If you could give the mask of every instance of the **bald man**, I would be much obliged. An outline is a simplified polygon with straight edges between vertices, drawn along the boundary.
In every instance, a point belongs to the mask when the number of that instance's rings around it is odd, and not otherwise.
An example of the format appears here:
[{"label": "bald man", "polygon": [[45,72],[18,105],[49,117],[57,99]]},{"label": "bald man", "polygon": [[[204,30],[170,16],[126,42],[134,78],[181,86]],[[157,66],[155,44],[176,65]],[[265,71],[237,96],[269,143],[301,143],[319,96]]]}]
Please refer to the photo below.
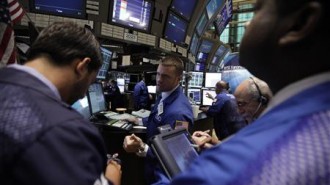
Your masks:
[{"label": "bald man", "polygon": [[238,111],[236,100],[233,95],[228,93],[229,86],[227,82],[223,81],[220,81],[215,84],[216,97],[214,98],[208,94],[208,97],[214,100],[212,106],[206,107],[201,107],[201,110],[207,114],[208,116],[212,116],[214,119],[214,129],[217,137],[221,140],[227,137],[236,132],[245,125],[244,120],[241,116]]},{"label": "bald man", "polygon": [[266,82],[263,81],[255,77],[250,77],[242,82],[236,89],[234,95],[236,99],[239,111],[239,112],[244,118],[247,124],[251,123],[253,121],[259,117],[261,113],[265,110],[269,102],[273,95],[272,92]]}]

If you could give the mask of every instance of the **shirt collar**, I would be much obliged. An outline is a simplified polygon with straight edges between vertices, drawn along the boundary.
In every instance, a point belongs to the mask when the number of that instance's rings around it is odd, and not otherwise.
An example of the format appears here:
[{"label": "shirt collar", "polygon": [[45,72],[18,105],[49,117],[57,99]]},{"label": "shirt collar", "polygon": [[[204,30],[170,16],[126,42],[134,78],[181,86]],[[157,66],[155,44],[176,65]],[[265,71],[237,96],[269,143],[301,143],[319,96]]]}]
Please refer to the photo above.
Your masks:
[{"label": "shirt collar", "polygon": [[176,90],[179,85],[179,83],[177,86],[170,91],[164,92],[161,93],[162,97],[161,101],[165,100],[172,92]]},{"label": "shirt collar", "polygon": [[40,73],[36,70],[30,67],[22,65],[16,64],[12,64],[7,66],[10,68],[13,68],[18,70],[23,71],[30,74],[31,75],[35,77],[41,81],[48,87],[49,87],[56,97],[60,100],[61,100],[61,97],[58,90],[57,89],[52,83],[51,81],[50,81],[46,78]]},{"label": "shirt collar", "polygon": [[297,82],[291,84],[285,87],[276,94],[269,103],[268,107],[263,111],[262,115],[264,115],[264,114],[283,102],[297,94],[307,89],[320,84],[326,82],[330,81],[330,72],[324,72],[304,79]]}]

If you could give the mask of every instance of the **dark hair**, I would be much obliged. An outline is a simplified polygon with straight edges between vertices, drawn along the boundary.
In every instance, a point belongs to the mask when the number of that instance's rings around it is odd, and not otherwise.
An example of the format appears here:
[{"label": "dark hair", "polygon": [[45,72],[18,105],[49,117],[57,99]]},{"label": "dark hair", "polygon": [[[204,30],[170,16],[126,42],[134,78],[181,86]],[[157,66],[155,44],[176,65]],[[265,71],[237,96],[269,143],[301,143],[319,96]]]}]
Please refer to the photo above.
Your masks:
[{"label": "dark hair", "polygon": [[87,29],[72,22],[56,22],[41,31],[38,37],[32,45],[27,54],[27,61],[35,59],[41,56],[45,56],[50,57],[50,61],[55,65],[59,66],[68,65],[75,59],[82,59],[85,57],[91,58],[91,62],[89,63],[88,70],[90,71],[99,69],[102,64],[102,61],[99,43],[96,38],[91,31]]},{"label": "dark hair", "polygon": [[163,58],[160,63],[161,65],[166,66],[174,66],[176,69],[177,75],[180,76],[183,74],[184,66],[183,62],[180,58],[171,56],[166,56],[168,57]]}]

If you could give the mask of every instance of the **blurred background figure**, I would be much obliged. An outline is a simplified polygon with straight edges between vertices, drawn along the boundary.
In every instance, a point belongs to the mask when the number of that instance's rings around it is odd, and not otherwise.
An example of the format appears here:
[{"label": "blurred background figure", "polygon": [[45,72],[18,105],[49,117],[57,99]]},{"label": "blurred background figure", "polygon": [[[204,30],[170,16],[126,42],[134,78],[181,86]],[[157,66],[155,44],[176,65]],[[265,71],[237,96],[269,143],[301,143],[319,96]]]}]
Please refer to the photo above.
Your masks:
[{"label": "blurred background figure", "polygon": [[111,111],[116,111],[116,108],[120,107],[123,101],[123,99],[116,81],[114,79],[110,79],[105,89],[106,99],[106,100],[109,104],[108,106]]},{"label": "blurred background figure", "polygon": [[147,86],[146,87],[144,75],[142,75],[142,80],[135,85],[134,90],[134,95],[133,93],[134,99],[134,110],[136,110],[145,109],[150,110],[150,98]]},{"label": "blurred background figure", "polygon": [[216,82],[215,90],[217,94],[215,98],[208,94],[209,98],[214,100],[212,106],[199,108],[208,115],[214,117],[214,129],[217,137],[221,140],[227,137],[236,132],[241,128],[245,126],[244,120],[243,119],[238,112],[238,109],[235,97],[228,92],[229,86],[227,82],[223,81]]}]

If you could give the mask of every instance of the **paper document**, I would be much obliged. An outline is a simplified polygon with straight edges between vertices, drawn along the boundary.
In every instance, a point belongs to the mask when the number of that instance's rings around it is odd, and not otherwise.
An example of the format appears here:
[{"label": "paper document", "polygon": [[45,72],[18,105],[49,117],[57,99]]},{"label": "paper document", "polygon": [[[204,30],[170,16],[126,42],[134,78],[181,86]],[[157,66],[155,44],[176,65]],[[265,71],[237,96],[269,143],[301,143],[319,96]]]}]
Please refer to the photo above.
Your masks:
[{"label": "paper document", "polygon": [[148,110],[142,109],[138,111],[134,111],[133,110],[132,115],[137,116],[141,118],[144,118],[149,117],[150,113],[150,111]]}]

